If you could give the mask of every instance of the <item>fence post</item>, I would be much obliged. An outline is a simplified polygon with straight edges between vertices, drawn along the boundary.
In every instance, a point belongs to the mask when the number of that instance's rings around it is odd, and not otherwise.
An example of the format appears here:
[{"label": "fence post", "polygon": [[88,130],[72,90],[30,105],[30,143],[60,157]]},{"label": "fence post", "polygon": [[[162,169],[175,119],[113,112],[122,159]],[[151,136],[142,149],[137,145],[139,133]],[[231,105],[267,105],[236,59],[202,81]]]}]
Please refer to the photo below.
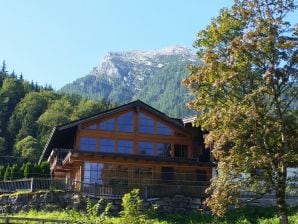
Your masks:
[{"label": "fence post", "polygon": [[30,189],[32,193],[34,189],[34,178],[31,178],[31,184]]},{"label": "fence post", "polygon": [[9,219],[10,218],[6,217],[4,222],[5,224],[9,224]]}]

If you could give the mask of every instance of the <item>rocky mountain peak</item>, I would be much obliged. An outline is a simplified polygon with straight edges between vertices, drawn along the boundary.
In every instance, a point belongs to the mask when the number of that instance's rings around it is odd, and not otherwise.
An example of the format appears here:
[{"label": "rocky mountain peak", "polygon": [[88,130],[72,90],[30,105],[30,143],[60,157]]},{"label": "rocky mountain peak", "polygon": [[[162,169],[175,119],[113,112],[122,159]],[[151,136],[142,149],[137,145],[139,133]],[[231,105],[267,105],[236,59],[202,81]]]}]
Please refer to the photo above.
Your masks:
[{"label": "rocky mountain peak", "polygon": [[120,52],[108,52],[100,62],[98,66],[94,67],[90,74],[97,76],[104,76],[108,78],[120,78],[126,80],[128,76],[139,76],[140,80],[144,78],[142,74],[140,74],[140,69],[144,74],[144,71],[149,71],[153,69],[157,69],[165,66],[161,62],[167,63],[170,59],[160,58],[165,57],[176,56],[180,57],[182,61],[189,61],[191,62],[196,61],[196,57],[192,50],[178,45],[173,46],[169,47],[163,49],[150,51],[141,51],[137,50]]}]

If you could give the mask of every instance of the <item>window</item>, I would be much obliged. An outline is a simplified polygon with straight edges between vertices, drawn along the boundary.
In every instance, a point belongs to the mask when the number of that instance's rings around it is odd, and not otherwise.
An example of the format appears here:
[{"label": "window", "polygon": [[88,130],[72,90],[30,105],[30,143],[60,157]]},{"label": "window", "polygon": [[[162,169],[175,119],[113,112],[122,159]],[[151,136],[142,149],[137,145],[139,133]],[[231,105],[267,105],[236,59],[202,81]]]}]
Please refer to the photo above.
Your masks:
[{"label": "window", "polygon": [[153,180],[153,175],[152,168],[147,168],[135,167],[137,168],[133,168],[133,183],[138,184],[152,184]]},{"label": "window", "polygon": [[160,122],[157,122],[157,134],[166,135],[173,135],[173,131],[167,126]]},{"label": "window", "polygon": [[122,154],[133,154],[133,141],[125,140],[119,140],[118,143],[118,152]]},{"label": "window", "polygon": [[99,128],[100,130],[111,131],[115,130],[115,118],[110,118],[112,119],[109,119],[100,123],[99,126]]},{"label": "window", "polygon": [[144,114],[145,113],[140,113],[139,116],[139,132],[142,133],[149,133],[153,134],[154,132],[154,120],[150,117]]},{"label": "window", "polygon": [[103,183],[102,176],[104,164],[100,163],[93,163],[85,162],[84,165],[84,182],[89,183],[96,183],[101,184]]},{"label": "window", "polygon": [[99,151],[102,152],[107,152],[114,153],[115,145],[115,141],[112,139],[100,139],[99,142]]},{"label": "window", "polygon": [[121,132],[133,132],[133,112],[129,112],[124,114],[123,114],[118,117],[118,130]]},{"label": "window", "polygon": [[174,169],[171,167],[162,167],[162,172],[161,174],[163,183],[164,182],[170,182],[174,180]]},{"label": "window", "polygon": [[85,128],[89,130],[93,130],[97,129],[97,128],[96,124],[92,124],[94,125],[91,125],[87,127]]},{"label": "window", "polygon": [[93,138],[83,137],[81,138],[80,139],[80,150],[83,151],[92,151],[92,152],[96,151],[96,138]]},{"label": "window", "polygon": [[197,181],[207,181],[208,180],[207,175],[207,171],[203,170],[197,170],[196,173],[197,177]]},{"label": "window", "polygon": [[148,142],[139,142],[139,154],[144,155],[149,155],[153,156],[154,154],[154,143]]},{"label": "window", "polygon": [[124,165],[109,165],[108,170],[109,168],[109,184],[113,186],[127,186],[128,184],[128,167]]},{"label": "window", "polygon": [[157,143],[157,156],[160,157],[169,157],[167,158],[171,157],[170,153],[171,147],[171,145],[167,143]]},{"label": "window", "polygon": [[174,154],[175,158],[187,158],[188,156],[188,146],[186,145],[175,144],[174,147]]}]

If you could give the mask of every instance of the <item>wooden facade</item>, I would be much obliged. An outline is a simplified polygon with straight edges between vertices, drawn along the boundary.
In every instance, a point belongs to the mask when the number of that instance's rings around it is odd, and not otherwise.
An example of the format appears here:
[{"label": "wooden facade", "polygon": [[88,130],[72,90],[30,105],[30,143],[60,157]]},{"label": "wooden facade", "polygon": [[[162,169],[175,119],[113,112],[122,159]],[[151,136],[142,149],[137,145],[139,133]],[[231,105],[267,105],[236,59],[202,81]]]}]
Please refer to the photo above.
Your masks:
[{"label": "wooden facade", "polygon": [[49,160],[53,177],[67,177],[84,182],[115,186],[130,186],[167,184],[176,185],[199,185],[208,182],[211,177],[213,164],[210,160],[209,150],[205,146],[203,142],[203,132],[198,128],[193,127],[191,123],[169,117],[141,101],[137,100],[131,103],[100,113],[96,115],[54,128],[46,145],[40,160]]}]

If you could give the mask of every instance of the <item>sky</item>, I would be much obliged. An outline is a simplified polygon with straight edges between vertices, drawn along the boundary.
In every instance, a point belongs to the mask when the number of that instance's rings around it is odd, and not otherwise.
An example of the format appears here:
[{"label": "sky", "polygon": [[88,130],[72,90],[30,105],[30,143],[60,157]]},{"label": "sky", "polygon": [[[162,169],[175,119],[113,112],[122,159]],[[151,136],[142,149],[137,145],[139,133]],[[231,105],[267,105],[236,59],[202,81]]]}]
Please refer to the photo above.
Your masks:
[{"label": "sky", "polygon": [[78,78],[86,75],[97,65],[107,52],[114,51],[141,50],[154,50],[176,45],[192,48],[192,45],[196,38],[196,33],[206,27],[210,22],[212,17],[216,17],[221,8],[231,6],[233,0],[98,0],[0,0],[1,9],[0,18],[1,23],[0,40],[0,61],[5,60],[9,71],[15,70],[17,74],[23,73],[23,77],[27,80],[36,82],[41,85],[50,84],[57,90],[64,85],[73,81]]}]

